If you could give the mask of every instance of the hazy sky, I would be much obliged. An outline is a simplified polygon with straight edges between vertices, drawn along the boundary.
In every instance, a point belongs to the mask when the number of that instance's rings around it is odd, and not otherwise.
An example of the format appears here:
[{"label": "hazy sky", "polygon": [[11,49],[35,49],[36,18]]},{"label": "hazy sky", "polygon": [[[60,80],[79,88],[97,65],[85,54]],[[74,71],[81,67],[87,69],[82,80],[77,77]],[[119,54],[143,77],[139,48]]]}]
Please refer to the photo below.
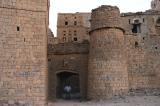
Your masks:
[{"label": "hazy sky", "polygon": [[150,4],[151,0],[50,0],[50,27],[55,35],[56,35],[56,31],[57,17],[57,13],[67,13],[65,12],[69,13],[82,12],[89,12],[94,8],[96,8],[101,5],[110,5],[117,6],[119,7],[121,12],[131,12],[144,11],[148,9],[150,9]]}]

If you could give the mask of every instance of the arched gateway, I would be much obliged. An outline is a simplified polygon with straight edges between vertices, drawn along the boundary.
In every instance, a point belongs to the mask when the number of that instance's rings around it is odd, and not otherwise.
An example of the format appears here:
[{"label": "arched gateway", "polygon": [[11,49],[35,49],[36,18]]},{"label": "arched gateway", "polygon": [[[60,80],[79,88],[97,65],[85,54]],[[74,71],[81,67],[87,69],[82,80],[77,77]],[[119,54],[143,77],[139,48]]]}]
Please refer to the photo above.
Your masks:
[{"label": "arched gateway", "polygon": [[61,70],[63,71],[58,71],[56,74],[56,98],[59,98],[64,99],[66,95],[65,96],[65,92],[64,90],[65,86],[69,86],[67,85],[71,86],[71,99],[76,99],[80,97],[80,84],[79,73],[73,71],[67,70]]}]

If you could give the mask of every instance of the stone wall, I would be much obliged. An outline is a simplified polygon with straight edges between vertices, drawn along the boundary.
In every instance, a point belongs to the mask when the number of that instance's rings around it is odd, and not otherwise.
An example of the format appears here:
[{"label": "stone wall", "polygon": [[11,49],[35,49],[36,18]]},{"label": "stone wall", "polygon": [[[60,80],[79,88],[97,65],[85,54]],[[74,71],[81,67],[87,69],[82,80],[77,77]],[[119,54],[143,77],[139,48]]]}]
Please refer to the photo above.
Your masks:
[{"label": "stone wall", "polygon": [[151,8],[154,10],[160,10],[160,1],[158,0],[152,0],[151,4]]},{"label": "stone wall", "polygon": [[[160,12],[158,11],[153,11],[149,10],[145,12],[129,13],[123,13],[121,14],[121,18],[123,25],[122,23],[124,30],[125,28],[125,34],[133,34],[132,29],[133,29],[133,25],[136,24],[140,24],[140,32],[136,33],[134,33],[134,35],[138,34],[142,34],[143,36],[152,35],[154,34],[155,36],[156,34],[159,35],[158,31],[155,30],[158,29],[159,24],[157,23],[160,17],[159,18]],[[134,23],[136,19],[138,21],[139,21],[138,23]]]},{"label": "stone wall", "polygon": [[58,86],[57,75],[60,73],[66,72],[78,74],[79,75],[80,83],[80,95],[82,98],[86,98],[87,90],[87,84],[88,60],[89,44],[87,43],[66,43],[62,44],[50,45],[48,51],[49,49],[48,53],[49,75],[48,79],[49,81],[49,86],[48,84],[49,90],[49,94],[48,96],[49,100],[54,100],[57,98],[56,95],[57,91],[56,87]]},{"label": "stone wall", "polygon": [[120,13],[118,8],[117,7],[107,6],[102,6],[98,8],[93,10],[92,11],[91,21],[90,44],[89,64],[88,77],[88,98],[93,99],[104,99],[113,97],[115,95],[122,95],[122,94],[127,92],[128,90],[128,78],[127,65],[126,61],[124,44],[125,43],[123,30],[121,26],[120,19]]},{"label": "stone wall", "polygon": [[83,42],[85,40],[89,40],[89,36],[90,22],[89,23],[90,17],[90,13],[60,13],[58,14],[57,31],[57,36],[58,38],[60,43],[69,42]]},{"label": "stone wall", "polygon": [[[150,89],[157,88],[157,90],[160,86],[159,85],[158,79],[159,81],[159,71],[158,73],[159,67],[159,61],[158,63],[159,57],[159,36],[153,36],[145,37],[141,34],[136,36],[132,35],[126,35],[126,44],[127,51],[128,65],[129,81],[130,89]],[[136,41],[137,43],[137,44],[135,43]]]},{"label": "stone wall", "polygon": [[47,40],[48,18],[48,0],[0,0],[0,27],[1,25],[0,32],[0,61],[0,106],[6,106],[7,104],[11,105],[15,105],[17,104],[21,105],[34,106],[44,106],[46,99],[47,85],[46,81],[47,75]]}]

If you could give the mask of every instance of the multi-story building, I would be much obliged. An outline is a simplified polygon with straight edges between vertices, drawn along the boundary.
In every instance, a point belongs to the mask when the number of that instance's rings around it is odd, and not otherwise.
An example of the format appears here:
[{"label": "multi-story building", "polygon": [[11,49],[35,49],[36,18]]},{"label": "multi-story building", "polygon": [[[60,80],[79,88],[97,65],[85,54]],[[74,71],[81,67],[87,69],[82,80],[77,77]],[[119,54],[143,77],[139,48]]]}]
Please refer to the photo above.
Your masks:
[{"label": "multi-story building", "polygon": [[78,13],[60,13],[58,14],[57,31],[57,36],[60,43],[71,42],[81,42],[85,40],[89,40],[89,36],[90,22],[90,15],[92,14],[88,13],[80,13],[76,12]]}]

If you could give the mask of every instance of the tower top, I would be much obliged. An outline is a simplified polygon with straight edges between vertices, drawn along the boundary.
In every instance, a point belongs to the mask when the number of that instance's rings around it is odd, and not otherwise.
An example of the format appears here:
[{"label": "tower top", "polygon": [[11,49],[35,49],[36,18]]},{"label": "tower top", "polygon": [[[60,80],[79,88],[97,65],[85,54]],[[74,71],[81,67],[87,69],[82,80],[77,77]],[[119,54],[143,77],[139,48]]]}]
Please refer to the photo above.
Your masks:
[{"label": "tower top", "polygon": [[91,29],[92,31],[95,30],[102,28],[113,28],[124,29],[120,26],[122,26],[120,19],[120,11],[118,7],[114,6],[107,5],[103,5],[97,8],[92,10],[91,19]]},{"label": "tower top", "polygon": [[152,0],[151,5],[152,10],[156,10],[160,11],[160,0]]}]

